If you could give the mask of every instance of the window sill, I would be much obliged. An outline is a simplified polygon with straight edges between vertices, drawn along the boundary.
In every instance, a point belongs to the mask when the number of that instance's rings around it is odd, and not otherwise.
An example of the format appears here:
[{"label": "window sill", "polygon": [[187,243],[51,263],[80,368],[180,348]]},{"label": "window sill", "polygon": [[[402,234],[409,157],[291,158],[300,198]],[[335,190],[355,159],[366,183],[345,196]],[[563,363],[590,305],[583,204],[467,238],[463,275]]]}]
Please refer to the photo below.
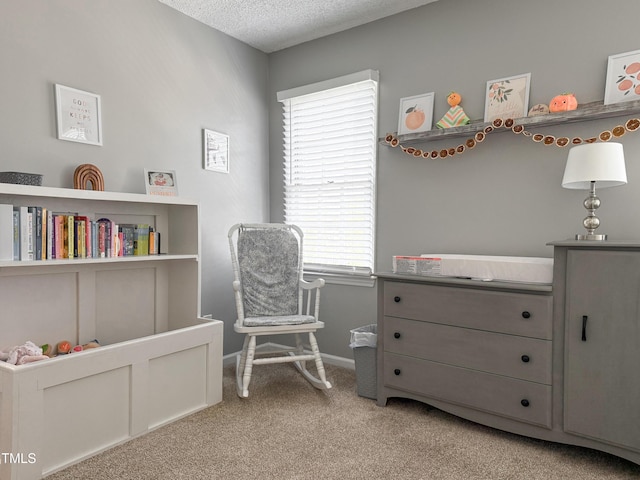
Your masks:
[{"label": "window sill", "polygon": [[376,278],[371,275],[355,275],[320,272],[312,272],[304,271],[304,279],[310,281],[320,278],[324,279],[327,284],[333,284],[374,288]]}]

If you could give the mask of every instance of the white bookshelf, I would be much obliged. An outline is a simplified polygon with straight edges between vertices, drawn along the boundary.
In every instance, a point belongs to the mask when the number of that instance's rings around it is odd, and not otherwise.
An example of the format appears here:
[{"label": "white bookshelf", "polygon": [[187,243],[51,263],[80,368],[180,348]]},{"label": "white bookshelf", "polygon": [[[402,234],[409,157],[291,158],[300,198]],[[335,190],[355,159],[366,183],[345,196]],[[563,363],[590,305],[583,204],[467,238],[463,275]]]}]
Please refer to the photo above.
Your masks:
[{"label": "white bookshelf", "polygon": [[0,184],[0,203],[22,206],[42,206],[54,211],[70,212],[96,219],[106,217],[117,223],[146,223],[162,234],[161,255],[123,257],[0,262],[0,350],[31,341],[39,345],[67,340],[76,345],[97,339],[103,347],[17,367],[0,361],[0,452],[12,453],[14,462],[0,463],[0,478],[13,480],[39,478],[183,416],[222,401],[222,321],[200,318],[200,232],[198,203],[184,198]]}]

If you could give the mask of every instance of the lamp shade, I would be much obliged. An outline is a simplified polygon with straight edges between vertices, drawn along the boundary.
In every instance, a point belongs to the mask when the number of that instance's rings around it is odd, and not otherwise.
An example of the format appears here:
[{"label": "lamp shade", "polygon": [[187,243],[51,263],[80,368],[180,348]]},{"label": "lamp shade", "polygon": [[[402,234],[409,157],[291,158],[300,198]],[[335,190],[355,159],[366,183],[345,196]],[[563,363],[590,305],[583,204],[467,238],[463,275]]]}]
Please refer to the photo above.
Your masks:
[{"label": "lamp shade", "polygon": [[599,188],[618,186],[626,184],[627,180],[622,143],[593,143],[576,146],[570,149],[562,182],[563,188],[589,190],[592,182],[596,182]]}]

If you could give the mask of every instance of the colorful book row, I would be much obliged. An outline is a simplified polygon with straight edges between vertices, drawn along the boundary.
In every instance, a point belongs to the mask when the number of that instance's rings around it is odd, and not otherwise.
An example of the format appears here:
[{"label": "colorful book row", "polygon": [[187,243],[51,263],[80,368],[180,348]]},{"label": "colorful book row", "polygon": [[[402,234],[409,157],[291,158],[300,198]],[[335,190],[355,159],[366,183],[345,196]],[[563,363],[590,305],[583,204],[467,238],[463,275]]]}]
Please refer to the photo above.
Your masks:
[{"label": "colorful book row", "polygon": [[107,218],[92,219],[88,217],[68,212],[54,212],[44,207],[16,206],[0,204],[0,260],[18,260],[22,261],[83,258],[103,258],[125,256],[160,254],[160,233],[148,224],[118,224]]}]

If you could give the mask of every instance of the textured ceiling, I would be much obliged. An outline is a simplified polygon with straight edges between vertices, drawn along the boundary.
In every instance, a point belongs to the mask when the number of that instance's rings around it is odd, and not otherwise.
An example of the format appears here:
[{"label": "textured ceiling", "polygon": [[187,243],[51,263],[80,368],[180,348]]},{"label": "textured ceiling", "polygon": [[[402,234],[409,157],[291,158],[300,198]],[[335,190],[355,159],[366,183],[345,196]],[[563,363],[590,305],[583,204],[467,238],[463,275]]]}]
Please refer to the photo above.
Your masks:
[{"label": "textured ceiling", "polygon": [[437,0],[158,0],[163,3],[185,14],[256,48],[264,52],[269,53],[338,32],[436,1]]}]

